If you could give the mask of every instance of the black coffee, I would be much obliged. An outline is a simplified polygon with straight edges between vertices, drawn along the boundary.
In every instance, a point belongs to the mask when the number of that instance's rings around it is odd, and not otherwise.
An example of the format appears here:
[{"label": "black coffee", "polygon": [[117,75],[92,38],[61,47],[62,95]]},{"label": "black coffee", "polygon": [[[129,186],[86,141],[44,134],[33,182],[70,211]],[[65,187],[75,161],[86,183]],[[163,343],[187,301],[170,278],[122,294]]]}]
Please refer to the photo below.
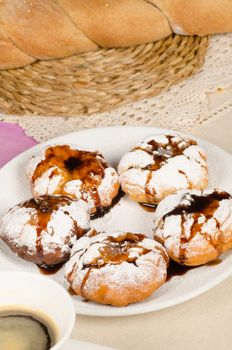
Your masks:
[{"label": "black coffee", "polygon": [[47,323],[33,315],[14,312],[6,313],[0,313],[0,350],[49,350],[54,345],[55,341],[55,333],[52,329]]}]

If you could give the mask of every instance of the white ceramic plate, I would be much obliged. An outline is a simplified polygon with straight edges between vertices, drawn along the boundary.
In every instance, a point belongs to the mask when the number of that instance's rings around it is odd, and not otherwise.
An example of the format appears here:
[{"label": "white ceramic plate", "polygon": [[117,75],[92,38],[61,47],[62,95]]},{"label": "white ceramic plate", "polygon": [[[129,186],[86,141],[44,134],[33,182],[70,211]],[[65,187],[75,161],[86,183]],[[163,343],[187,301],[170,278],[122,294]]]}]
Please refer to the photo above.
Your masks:
[{"label": "white ceramic plate", "polygon": [[74,339],[69,339],[66,344],[62,347],[62,350],[98,350],[114,350],[114,349],[99,345],[85,342],[73,340]]},{"label": "white ceramic plate", "polygon": [[[143,138],[152,134],[171,131],[144,127],[111,127],[86,130],[62,136],[28,150],[7,164],[0,172],[0,215],[12,206],[30,197],[30,188],[25,175],[25,166],[30,156],[35,154],[47,144],[60,143],[75,143],[85,147],[97,149],[101,151],[108,161],[116,167],[122,155],[130,149]],[[222,257],[222,262],[214,266],[205,266],[190,270],[184,276],[175,276],[167,282],[149,298],[145,301],[122,308],[100,305],[90,302],[86,303],[78,296],[73,297],[77,314],[103,316],[119,316],[137,314],[158,310],[172,306],[190,299],[212,288],[232,274],[232,252],[227,252]],[[127,197],[123,197],[119,204],[101,219],[92,221],[92,227],[108,230],[117,229],[138,232],[144,232],[151,236],[153,213],[146,212],[136,203],[131,201]],[[202,140],[198,140],[200,145],[206,150],[208,157],[210,180],[209,188],[215,187],[232,192],[232,156],[219,148]],[[0,243],[0,270],[22,270],[40,273],[35,265],[21,259],[12,253],[4,243]],[[51,277],[65,286],[63,269]]]}]

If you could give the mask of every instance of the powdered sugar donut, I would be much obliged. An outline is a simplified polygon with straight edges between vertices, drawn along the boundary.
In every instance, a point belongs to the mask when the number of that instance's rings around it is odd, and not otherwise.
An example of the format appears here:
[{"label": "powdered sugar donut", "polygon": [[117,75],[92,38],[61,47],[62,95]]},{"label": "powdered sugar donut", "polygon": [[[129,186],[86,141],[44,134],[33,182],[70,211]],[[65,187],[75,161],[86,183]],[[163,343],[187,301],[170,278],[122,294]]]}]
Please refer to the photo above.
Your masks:
[{"label": "powdered sugar donut", "polygon": [[226,192],[215,191],[207,191],[203,193],[199,191],[181,191],[175,194],[167,196],[164,200],[160,202],[155,213],[154,226],[154,238],[164,245],[171,259],[182,264],[192,266],[201,265],[217,258],[224,251],[232,247],[232,196]]},{"label": "powdered sugar donut", "polygon": [[159,243],[140,234],[135,234],[126,232],[98,233],[94,229],[83,237],[74,245],[70,259],[66,264],[66,277],[72,288],[78,295],[102,304],[108,304],[116,306],[122,306],[142,300],[149,296],[165,282],[167,274],[168,258],[166,251]]},{"label": "powdered sugar donut", "polygon": [[208,172],[205,152],[198,146],[196,141],[177,135],[174,136],[170,135],[159,134],[147,138],[139,144],[128,153],[123,156],[119,164],[118,169],[120,176],[120,180],[123,191],[129,195],[134,200],[141,203],[149,203],[156,204],[167,195],[182,189],[197,189],[201,190],[207,187],[208,181]]},{"label": "powdered sugar donut", "polygon": [[31,199],[12,208],[1,218],[0,225],[0,235],[13,252],[17,253],[22,258],[40,265],[54,265],[65,261],[69,258],[71,249],[75,241],[85,233],[89,227],[90,215],[87,203],[83,201],[73,201],[66,197],[44,197],[38,202]]},{"label": "powdered sugar donut", "polygon": [[27,174],[30,180],[33,194],[36,198],[44,195],[67,196],[74,199],[83,199],[89,203],[92,212],[96,212],[97,208],[110,206],[113,198],[117,195],[119,187],[119,181],[117,173],[106,161],[100,153],[83,150],[72,145],[56,145],[47,147],[40,155],[33,157],[29,162],[27,169]]}]

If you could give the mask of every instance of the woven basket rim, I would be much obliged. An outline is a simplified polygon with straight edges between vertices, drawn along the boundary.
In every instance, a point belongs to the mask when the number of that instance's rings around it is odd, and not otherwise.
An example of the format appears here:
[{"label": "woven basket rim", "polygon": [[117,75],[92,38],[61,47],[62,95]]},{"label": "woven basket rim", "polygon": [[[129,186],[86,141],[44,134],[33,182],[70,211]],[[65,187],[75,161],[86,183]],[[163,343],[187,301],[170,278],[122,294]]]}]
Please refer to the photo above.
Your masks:
[{"label": "woven basket rim", "polygon": [[128,48],[112,49],[100,49],[96,51],[58,60],[38,61],[29,66],[12,70],[0,71],[0,113],[4,115],[29,117],[37,115],[42,117],[57,116],[70,117],[90,115],[114,109],[121,105],[134,102],[158,95],[162,91],[197,72],[203,65],[209,42],[209,37],[172,35],[160,41]]}]

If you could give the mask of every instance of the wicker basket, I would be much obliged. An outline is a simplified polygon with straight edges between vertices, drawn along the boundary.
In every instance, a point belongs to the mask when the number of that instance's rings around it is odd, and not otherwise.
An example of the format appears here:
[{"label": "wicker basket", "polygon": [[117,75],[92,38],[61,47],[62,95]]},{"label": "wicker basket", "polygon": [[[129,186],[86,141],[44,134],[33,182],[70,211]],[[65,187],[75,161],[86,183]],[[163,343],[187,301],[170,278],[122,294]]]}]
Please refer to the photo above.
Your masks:
[{"label": "wicker basket", "polygon": [[173,35],[165,39],[157,42],[135,47],[116,49],[100,49],[96,51],[58,60],[40,61],[22,68],[0,72],[0,112],[5,114],[22,115],[63,116],[74,116],[106,111],[112,109],[121,104],[136,101],[150,96],[154,96],[175,83],[194,74],[203,64],[209,41],[208,37],[186,36]]}]

